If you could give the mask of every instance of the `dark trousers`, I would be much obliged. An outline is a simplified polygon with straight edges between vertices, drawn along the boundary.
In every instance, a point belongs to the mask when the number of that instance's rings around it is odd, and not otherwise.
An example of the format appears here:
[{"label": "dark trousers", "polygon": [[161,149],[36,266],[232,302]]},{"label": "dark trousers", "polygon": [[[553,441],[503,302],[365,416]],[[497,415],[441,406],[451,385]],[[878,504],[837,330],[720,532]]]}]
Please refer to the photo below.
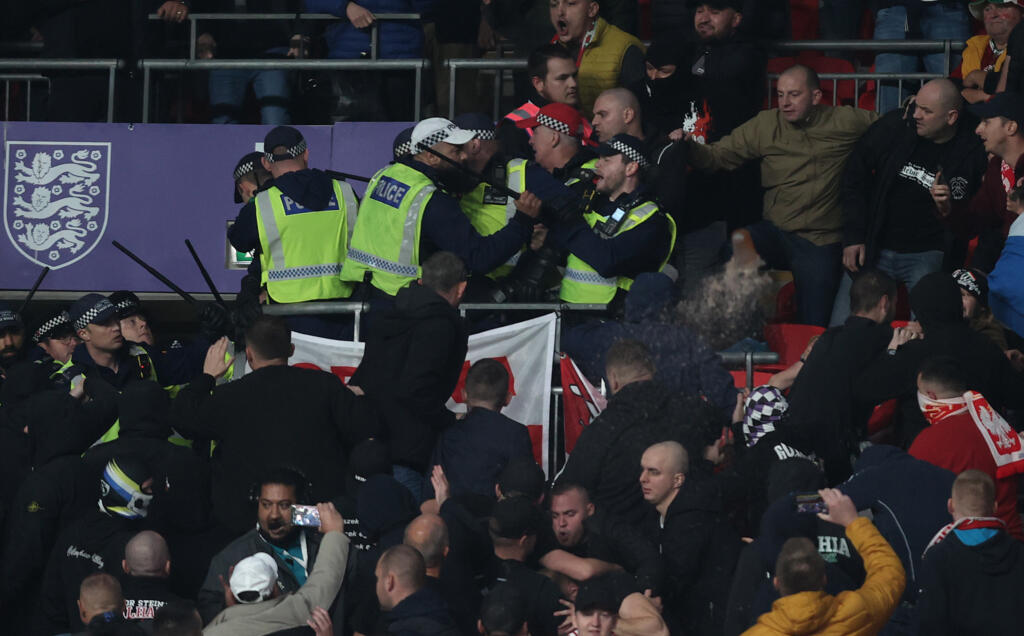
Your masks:
[{"label": "dark trousers", "polygon": [[793,273],[798,311],[799,323],[827,327],[841,275],[841,246],[840,242],[819,246],[791,232],[783,231],[768,221],[761,221],[746,228],[750,233],[757,251],[768,266],[773,269],[788,269]]}]

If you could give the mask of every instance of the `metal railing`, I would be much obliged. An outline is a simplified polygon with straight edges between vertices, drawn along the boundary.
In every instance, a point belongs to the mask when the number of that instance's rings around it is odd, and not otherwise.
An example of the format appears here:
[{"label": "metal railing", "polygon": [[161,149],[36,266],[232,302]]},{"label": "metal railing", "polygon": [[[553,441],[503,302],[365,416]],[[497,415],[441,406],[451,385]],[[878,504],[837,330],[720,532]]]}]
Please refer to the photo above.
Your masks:
[{"label": "metal railing", "polygon": [[124,61],[119,59],[0,59],[0,71],[13,71],[17,73],[23,73],[30,70],[58,70],[62,71],[73,70],[108,70],[108,85],[107,96],[108,100],[107,117],[107,122],[113,122],[115,87],[115,71],[125,66]]},{"label": "metal railing", "polygon": [[24,74],[0,74],[0,80],[4,85],[4,120],[11,121],[11,85],[24,82],[25,86],[25,113],[26,121],[31,121],[32,83],[37,82],[45,83],[49,85],[50,81],[48,77],[42,75]]},{"label": "metal railing", "polygon": [[[187,17],[190,24],[189,29],[189,60],[196,60],[196,43],[198,35],[197,22],[202,21],[337,21],[346,19],[332,14],[303,13],[191,13]],[[378,48],[379,38],[378,23],[384,21],[412,21],[421,19],[421,13],[382,13],[373,15],[375,19],[371,26],[371,60],[378,60]],[[156,14],[150,14],[148,19],[155,22],[163,19]]]},{"label": "metal railing", "polygon": [[332,60],[226,60],[220,59],[200,60],[150,59],[138,61],[138,65],[143,71],[143,123],[149,123],[150,83],[150,71],[235,69],[260,70],[337,70],[360,71],[405,70],[413,71],[415,76],[414,103],[414,119],[420,120],[422,105],[421,100],[423,71],[430,67],[430,62],[424,59]]}]

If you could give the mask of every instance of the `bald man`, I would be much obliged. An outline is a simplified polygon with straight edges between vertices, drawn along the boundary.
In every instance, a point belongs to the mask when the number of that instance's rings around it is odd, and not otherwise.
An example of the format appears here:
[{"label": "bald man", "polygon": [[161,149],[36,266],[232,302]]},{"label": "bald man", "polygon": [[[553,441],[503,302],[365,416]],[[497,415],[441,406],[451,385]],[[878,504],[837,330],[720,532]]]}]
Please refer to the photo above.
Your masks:
[{"label": "bald man", "polygon": [[434,587],[428,585],[425,561],[418,550],[408,545],[400,544],[385,551],[378,561],[375,572],[377,597],[381,607],[387,614],[388,625],[387,630],[388,634],[419,633],[417,626],[428,624],[432,625],[431,634],[456,636],[458,631],[443,598]]},{"label": "bald man", "polygon": [[644,138],[639,101],[633,92],[625,88],[618,87],[604,90],[594,102],[592,124],[594,132],[600,141],[607,141],[617,134],[624,133],[642,139]]},{"label": "bald man", "polygon": [[121,587],[117,580],[111,575],[104,573],[96,573],[86,577],[80,585],[77,603],[80,619],[87,628],[91,628],[113,623],[120,623],[124,621],[121,615],[124,604]]},{"label": "bald man", "polygon": [[766,190],[763,200],[763,220],[734,233],[733,243],[748,248],[751,243],[762,260],[771,268],[792,271],[796,288],[799,323],[826,326],[840,278],[842,216],[839,201],[840,176],[849,154],[863,133],[878,116],[874,113],[848,106],[823,105],[819,78],[813,70],[797,64],[782,73],[777,82],[778,108],[761,111],[715,143],[703,144],[680,128],[669,135],[674,139],[686,138],[689,163],[703,172],[732,171],[749,162],[760,160],[761,184]]},{"label": "bald man", "polygon": [[[914,105],[906,115],[901,111],[891,111],[867,131],[850,156],[841,181],[841,199],[843,211],[843,264],[845,272],[835,299],[830,326],[845,324],[850,314],[850,291],[853,277],[863,268],[874,267],[888,274],[911,289],[925,274],[940,270],[947,256],[960,263],[964,253],[948,252],[947,235],[963,227],[970,200],[981,184],[987,165],[987,158],[982,141],[973,133],[978,121],[965,110],[963,100],[955,85],[947,79],[935,79],[924,84],[917,94]],[[966,236],[961,236],[960,248],[966,247]]]},{"label": "bald man", "polygon": [[470,564],[458,559],[449,559],[450,544],[447,524],[441,516],[434,514],[422,514],[409,523],[405,530],[403,544],[417,550],[424,559],[426,576],[425,585],[434,589],[444,600],[448,607],[452,618],[463,633],[474,633],[480,601],[479,591],[472,585],[473,575]]},{"label": "bald man", "polygon": [[[663,603],[667,621],[683,627],[683,633],[694,634],[721,633],[724,629],[724,610],[741,543],[740,539],[722,515],[721,493],[710,475],[691,468],[691,459],[682,445],[675,441],[665,441],[648,446],[641,459],[639,480],[645,501],[650,505],[650,513],[646,521],[647,535],[657,539],[661,553],[665,559],[666,582]],[[680,413],[680,421],[685,421],[686,413]]]},{"label": "bald man", "polygon": [[126,545],[122,568],[127,576],[123,580],[123,595],[125,600],[124,619],[150,625],[157,611],[167,603],[182,602],[181,598],[172,593],[169,588],[169,578],[171,570],[170,553],[166,542],[160,534],[152,531],[144,531],[135,535]]}]

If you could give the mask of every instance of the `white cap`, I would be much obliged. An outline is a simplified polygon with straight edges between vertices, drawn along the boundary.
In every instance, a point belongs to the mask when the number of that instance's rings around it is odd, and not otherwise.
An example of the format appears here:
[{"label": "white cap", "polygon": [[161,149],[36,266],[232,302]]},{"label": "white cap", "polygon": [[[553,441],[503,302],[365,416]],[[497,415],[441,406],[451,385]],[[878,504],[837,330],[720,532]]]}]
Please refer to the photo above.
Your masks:
[{"label": "white cap", "polygon": [[257,603],[270,598],[278,575],[278,569],[277,564],[273,557],[267,553],[259,552],[240,561],[236,564],[230,578],[230,588],[235,598],[241,603]]},{"label": "white cap", "polygon": [[441,142],[445,142],[455,145],[462,145],[469,142],[477,136],[477,132],[460,129],[450,120],[438,117],[432,117],[419,122],[412,131],[411,139],[412,153],[416,154],[424,147],[432,147]]}]

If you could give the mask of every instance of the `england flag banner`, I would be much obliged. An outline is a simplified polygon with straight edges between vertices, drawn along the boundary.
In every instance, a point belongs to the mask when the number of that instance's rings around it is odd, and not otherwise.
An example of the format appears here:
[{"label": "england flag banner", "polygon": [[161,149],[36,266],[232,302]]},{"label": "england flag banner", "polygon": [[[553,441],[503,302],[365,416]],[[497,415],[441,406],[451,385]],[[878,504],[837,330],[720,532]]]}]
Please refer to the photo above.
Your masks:
[{"label": "england flag banner", "polygon": [[[448,408],[456,412],[466,412],[462,397],[466,373],[473,363],[486,358],[498,359],[509,371],[512,398],[508,406],[501,410],[503,414],[527,426],[532,440],[535,458],[548,475],[550,411],[551,387],[556,321],[554,313],[469,336],[467,357],[454,392],[448,403]],[[347,384],[363,356],[364,343],[326,339],[293,332],[292,336],[295,352],[288,362],[294,366],[331,371]]]}]

